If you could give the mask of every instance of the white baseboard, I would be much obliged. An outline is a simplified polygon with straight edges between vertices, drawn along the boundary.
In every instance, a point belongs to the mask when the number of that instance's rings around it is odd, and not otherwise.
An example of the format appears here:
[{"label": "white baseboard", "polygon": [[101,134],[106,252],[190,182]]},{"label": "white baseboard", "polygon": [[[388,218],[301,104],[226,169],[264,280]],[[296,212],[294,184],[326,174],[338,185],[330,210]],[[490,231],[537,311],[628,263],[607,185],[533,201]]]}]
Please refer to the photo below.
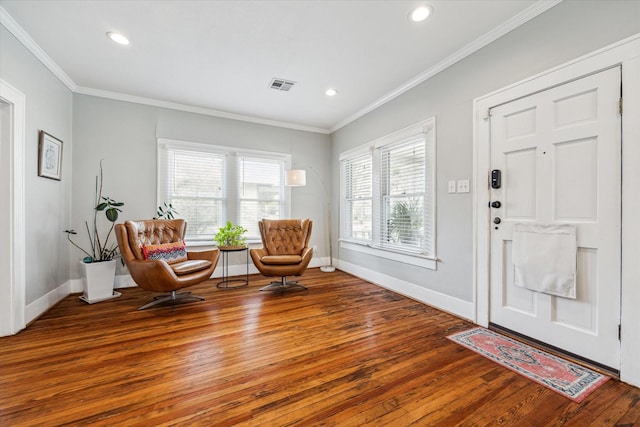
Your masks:
[{"label": "white baseboard", "polygon": [[[60,301],[69,295],[83,292],[83,284],[82,279],[71,279],[29,304],[25,308],[25,323],[27,324],[36,319]],[[130,275],[115,275],[114,288],[120,288],[133,287],[137,286]]]},{"label": "white baseboard", "polygon": [[60,301],[72,293],[76,292],[78,291],[74,291],[75,282],[80,281],[80,292],[82,292],[82,280],[69,280],[33,302],[29,304],[25,307],[25,323],[28,324],[40,316]]},{"label": "white baseboard", "polygon": [[115,278],[114,285],[114,289],[125,288],[136,287],[137,285],[134,280],[133,280],[129,274],[125,274],[127,275],[116,275]]},{"label": "white baseboard", "polygon": [[413,283],[408,282],[368,269],[347,262],[339,261],[338,266],[339,269],[385,288],[421,302],[438,309],[468,320],[473,319],[474,311],[474,303],[466,301],[428,289]]}]

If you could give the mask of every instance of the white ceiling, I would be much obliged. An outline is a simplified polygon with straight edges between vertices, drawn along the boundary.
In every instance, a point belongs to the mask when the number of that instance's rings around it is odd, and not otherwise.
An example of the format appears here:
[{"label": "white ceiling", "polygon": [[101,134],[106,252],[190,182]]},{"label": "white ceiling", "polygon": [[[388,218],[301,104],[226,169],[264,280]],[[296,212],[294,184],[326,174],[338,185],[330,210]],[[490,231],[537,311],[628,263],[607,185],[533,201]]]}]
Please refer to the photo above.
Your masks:
[{"label": "white ceiling", "polygon": [[[0,16],[3,24],[34,52],[72,91],[202,112],[210,114],[327,133],[341,127],[555,5],[559,1],[510,0],[326,1],[255,1],[35,0],[0,0]],[[419,3],[433,6],[433,16],[421,23],[408,22],[408,14]],[[273,77],[292,80],[297,83],[289,93],[268,88]],[[126,47],[116,45],[105,36],[108,31],[122,32],[132,43]],[[330,86],[340,92],[331,98],[323,94]]]}]

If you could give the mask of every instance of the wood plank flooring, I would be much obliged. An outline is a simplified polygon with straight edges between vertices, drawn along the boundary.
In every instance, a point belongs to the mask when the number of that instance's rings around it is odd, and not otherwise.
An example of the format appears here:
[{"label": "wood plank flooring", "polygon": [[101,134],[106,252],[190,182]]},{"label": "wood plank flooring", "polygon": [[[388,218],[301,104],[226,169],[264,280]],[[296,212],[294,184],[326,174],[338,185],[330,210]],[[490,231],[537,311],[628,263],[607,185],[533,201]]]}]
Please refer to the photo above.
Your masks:
[{"label": "wood plank flooring", "polygon": [[77,295],[67,297],[17,336],[0,338],[0,426],[356,426],[369,425],[392,426],[557,426],[640,426],[640,390],[611,379],[579,405],[446,339],[447,335],[470,328],[472,324],[339,271],[326,274],[312,268],[300,279],[310,290],[283,294],[258,292],[270,280],[258,275],[251,276],[249,287],[230,290],[217,290],[214,280],[190,288],[193,293],[205,297],[206,301],[140,311],[135,310],[154,295],[138,288],[124,289],[120,298],[90,306],[79,300]]}]

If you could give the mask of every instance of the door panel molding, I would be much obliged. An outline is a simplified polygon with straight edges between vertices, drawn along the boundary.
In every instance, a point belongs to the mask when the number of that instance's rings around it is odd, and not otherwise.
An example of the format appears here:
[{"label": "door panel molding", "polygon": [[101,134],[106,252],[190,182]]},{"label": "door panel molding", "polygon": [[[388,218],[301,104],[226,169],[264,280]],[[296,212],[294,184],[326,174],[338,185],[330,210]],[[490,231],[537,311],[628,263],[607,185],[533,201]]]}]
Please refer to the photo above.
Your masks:
[{"label": "door panel molding", "polygon": [[640,324],[640,312],[636,307],[640,297],[640,288],[635,285],[640,274],[640,222],[637,214],[640,210],[640,194],[637,190],[637,183],[640,179],[640,123],[629,118],[640,116],[640,34],[638,34],[537,75],[474,100],[473,171],[474,180],[473,195],[473,225],[474,275],[473,279],[475,315],[474,321],[483,326],[489,326],[489,279],[490,227],[491,213],[487,206],[490,201],[488,184],[490,131],[488,118],[490,108],[614,67],[622,65],[622,79],[624,91],[624,113],[622,123],[622,143],[623,147],[622,166],[623,173],[622,180],[622,227],[624,231],[622,238],[621,320],[622,326],[620,369],[621,380],[640,387],[640,363],[636,357],[640,352],[640,336],[633,332],[635,325]]}]

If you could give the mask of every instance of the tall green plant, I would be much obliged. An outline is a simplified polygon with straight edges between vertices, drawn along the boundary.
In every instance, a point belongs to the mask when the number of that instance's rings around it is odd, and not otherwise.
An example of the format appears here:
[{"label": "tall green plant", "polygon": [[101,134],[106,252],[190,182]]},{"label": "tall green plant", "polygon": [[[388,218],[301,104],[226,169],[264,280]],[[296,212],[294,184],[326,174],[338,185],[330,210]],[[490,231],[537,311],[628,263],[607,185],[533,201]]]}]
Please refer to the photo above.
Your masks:
[{"label": "tall green plant", "polygon": [[[86,250],[72,240],[71,235],[77,235],[76,230],[70,229],[64,230],[70,243],[87,255],[82,261],[89,263],[92,262],[99,262],[111,260],[118,255],[118,248],[117,243],[110,244],[110,240],[115,224],[122,210],[120,209],[124,204],[106,196],[102,196],[103,178],[102,159],[100,162],[100,174],[96,178],[95,203],[92,230],[89,226],[89,222],[85,221],[85,225],[91,246],[91,250]],[[99,212],[104,212],[104,216],[111,224],[105,238],[101,239],[98,227],[98,222]]]}]

